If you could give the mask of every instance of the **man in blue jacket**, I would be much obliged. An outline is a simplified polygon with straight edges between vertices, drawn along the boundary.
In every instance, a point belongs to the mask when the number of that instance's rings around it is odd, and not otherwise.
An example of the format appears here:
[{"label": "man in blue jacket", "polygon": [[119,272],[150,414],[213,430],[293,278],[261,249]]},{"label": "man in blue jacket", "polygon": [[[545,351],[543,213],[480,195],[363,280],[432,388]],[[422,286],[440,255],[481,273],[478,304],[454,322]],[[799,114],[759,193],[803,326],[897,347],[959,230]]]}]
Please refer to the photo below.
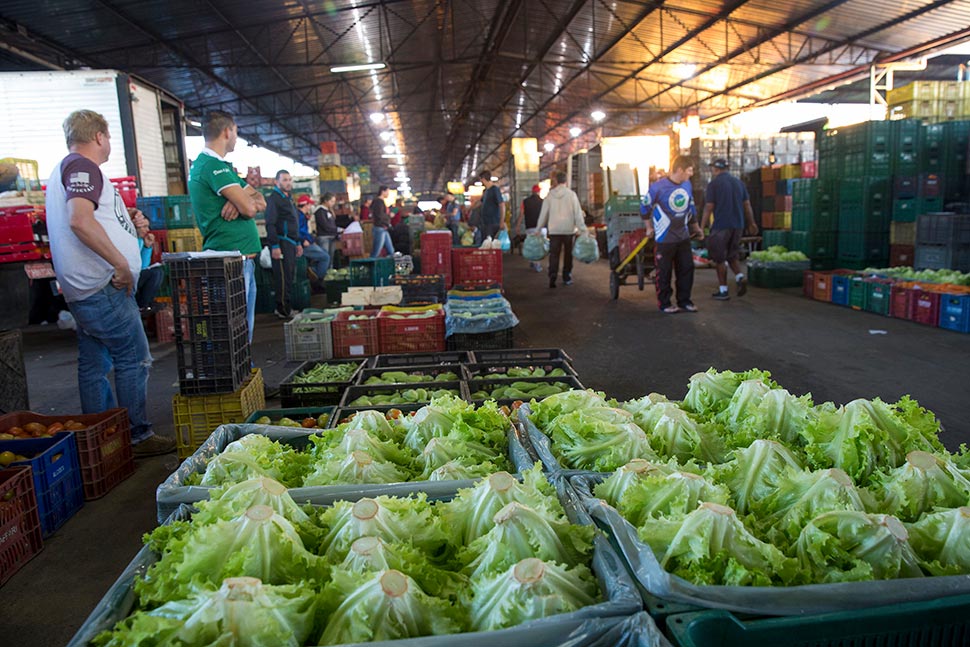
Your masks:
[{"label": "man in blue jacket", "polygon": [[314,217],[313,212],[316,205],[312,197],[305,194],[299,197],[298,204],[302,216],[300,220],[300,238],[303,254],[308,259],[310,277],[312,282],[322,281],[329,268],[331,259],[329,253],[317,244],[317,239],[309,230],[309,220]]},{"label": "man in blue jacket", "polygon": [[[694,269],[690,238],[703,239],[703,233],[697,222],[690,177],[693,173],[693,162],[688,156],[678,156],[674,161],[669,175],[653,183],[641,207],[641,214],[645,220],[646,236],[655,238],[655,261],[657,272],[656,288],[659,308],[662,312],[670,314],[682,311],[697,312],[696,308],[691,299]],[[673,306],[671,299],[673,292],[671,281],[672,273],[676,273],[677,304]]]},{"label": "man in blue jacket", "polygon": [[265,221],[267,242],[271,251],[274,279],[277,295],[277,306],[274,313],[279,319],[288,320],[293,316],[290,299],[294,284],[296,259],[302,256],[303,248],[300,242],[300,214],[290,195],[292,188],[292,177],[288,171],[282,169],[276,174],[274,190],[266,199]]}]

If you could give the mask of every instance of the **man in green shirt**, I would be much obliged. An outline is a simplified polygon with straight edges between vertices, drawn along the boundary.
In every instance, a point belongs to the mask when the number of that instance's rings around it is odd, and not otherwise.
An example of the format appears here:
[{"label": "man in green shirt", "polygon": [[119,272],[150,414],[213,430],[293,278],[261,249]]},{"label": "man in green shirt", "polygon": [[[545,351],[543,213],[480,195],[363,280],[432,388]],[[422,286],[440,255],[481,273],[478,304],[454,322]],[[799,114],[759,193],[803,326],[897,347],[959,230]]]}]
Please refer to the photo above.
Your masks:
[{"label": "man in green shirt", "polygon": [[234,150],[237,139],[237,127],[232,116],[227,112],[215,111],[207,114],[202,125],[206,147],[192,165],[189,180],[189,193],[198,224],[204,239],[204,249],[218,251],[239,251],[244,257],[244,279],[246,284],[247,314],[250,344],[253,334],[256,294],[255,273],[255,260],[261,249],[259,235],[254,218],[257,212],[265,209],[266,203],[262,195],[238,176],[225,156]]}]

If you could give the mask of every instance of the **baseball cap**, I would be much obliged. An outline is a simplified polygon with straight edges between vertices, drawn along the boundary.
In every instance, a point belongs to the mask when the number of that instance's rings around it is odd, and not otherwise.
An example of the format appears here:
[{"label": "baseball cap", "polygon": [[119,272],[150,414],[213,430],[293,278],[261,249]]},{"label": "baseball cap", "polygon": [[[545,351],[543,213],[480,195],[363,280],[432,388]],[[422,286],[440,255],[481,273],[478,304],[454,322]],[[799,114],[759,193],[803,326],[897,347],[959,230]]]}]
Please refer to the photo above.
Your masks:
[{"label": "baseball cap", "polygon": [[313,198],[308,195],[304,194],[299,197],[297,202],[300,207],[307,204],[313,204],[314,202]]},{"label": "baseball cap", "polygon": [[713,159],[709,165],[710,167],[723,170],[723,169],[727,169],[729,165],[727,160],[723,158]]},{"label": "baseball cap", "polygon": [[537,184],[532,187],[532,191],[533,193],[537,193],[541,192],[541,187]]}]

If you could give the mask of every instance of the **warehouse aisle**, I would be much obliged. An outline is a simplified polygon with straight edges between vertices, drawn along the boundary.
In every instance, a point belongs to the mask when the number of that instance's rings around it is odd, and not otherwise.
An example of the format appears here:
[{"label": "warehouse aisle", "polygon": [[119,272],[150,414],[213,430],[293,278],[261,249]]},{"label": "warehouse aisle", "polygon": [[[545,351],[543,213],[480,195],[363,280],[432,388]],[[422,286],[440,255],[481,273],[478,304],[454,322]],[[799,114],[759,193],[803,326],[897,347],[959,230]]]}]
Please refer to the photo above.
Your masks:
[{"label": "warehouse aisle", "polygon": [[[675,398],[683,396],[690,375],[713,366],[723,369],[764,368],[793,393],[812,391],[816,399],[843,402],[859,397],[879,396],[893,401],[907,392],[938,414],[948,430],[943,439],[950,450],[970,440],[965,401],[970,337],[806,300],[797,289],[774,291],[751,288],[745,297],[717,303],[708,297],[715,287],[713,270],[697,271],[694,298],[701,312],[664,315],[657,312],[652,285],[642,292],[624,287],[616,303],[608,297],[608,268],[605,261],[575,267],[575,285],[548,289],[546,275],[532,272],[523,258],[505,257],[505,290],[521,323],[514,333],[517,346],[561,346],[571,354],[586,385],[624,399],[656,391]],[[137,473],[100,501],[90,502],[45,544],[45,550],[0,590],[0,623],[6,636],[18,636],[19,647],[63,647],[140,547],[142,534],[155,526],[154,488],[177,466],[175,455],[139,461]],[[37,327],[24,334],[32,408],[38,411],[74,412],[79,409],[75,377],[76,348],[73,333]],[[151,414],[160,433],[171,434],[171,396],[177,391],[174,346],[154,346],[155,360],[150,386]],[[257,319],[254,355],[268,385],[274,386],[298,365],[285,362],[282,325],[264,314]]]}]

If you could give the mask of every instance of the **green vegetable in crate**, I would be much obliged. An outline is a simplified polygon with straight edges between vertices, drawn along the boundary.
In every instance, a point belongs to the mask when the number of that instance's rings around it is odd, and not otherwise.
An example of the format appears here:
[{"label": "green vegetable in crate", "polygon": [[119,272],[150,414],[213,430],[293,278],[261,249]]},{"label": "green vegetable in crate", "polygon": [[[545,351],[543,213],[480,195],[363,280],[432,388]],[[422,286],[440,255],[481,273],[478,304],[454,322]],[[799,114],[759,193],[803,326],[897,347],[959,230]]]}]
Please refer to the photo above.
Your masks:
[{"label": "green vegetable in crate", "polygon": [[385,384],[406,383],[411,382],[418,383],[456,381],[460,378],[453,372],[445,372],[435,375],[420,373],[408,373],[401,371],[389,371],[384,372],[379,375],[371,375],[364,383],[365,385],[376,384]]},{"label": "green vegetable in crate", "polygon": [[451,389],[441,389],[431,390],[423,388],[418,388],[392,392],[385,394],[365,395],[357,398],[350,402],[349,406],[359,407],[366,406],[385,406],[397,404],[403,404],[427,402],[435,398],[447,396],[460,396],[459,390]]},{"label": "green vegetable in crate", "polygon": [[750,257],[751,260],[762,262],[785,262],[806,261],[810,259],[803,253],[798,251],[790,251],[783,246],[775,245],[763,251],[757,251],[751,252]]},{"label": "green vegetable in crate", "polygon": [[567,375],[566,371],[560,368],[555,368],[548,371],[540,367],[512,367],[504,371],[496,371],[487,373],[489,377],[528,378],[553,377],[564,377]]},{"label": "green vegetable in crate", "polygon": [[324,457],[316,463],[313,471],[304,479],[303,487],[343,484],[375,484],[403,482],[409,480],[409,475],[404,469],[390,462],[383,461],[364,451],[357,450],[344,454],[335,452]]},{"label": "green vegetable in crate", "polygon": [[698,422],[674,403],[659,394],[651,394],[646,397],[624,403],[621,408],[632,413],[634,422],[649,435],[651,445],[661,456],[670,457],[686,462],[695,459],[705,462],[720,463],[727,459],[727,448],[724,441],[710,425]]},{"label": "green vegetable in crate", "polygon": [[343,561],[338,565],[337,569],[360,574],[380,572],[392,569],[405,572],[416,581],[423,590],[432,595],[443,598],[456,598],[460,589],[467,586],[467,579],[462,575],[436,566],[426,554],[407,544],[391,544],[378,537],[366,536],[355,541]]},{"label": "green vegetable in crate", "polygon": [[218,644],[239,647],[300,647],[309,638],[314,625],[319,597],[312,587],[302,584],[275,586],[264,584],[256,577],[225,578],[218,590],[204,589],[192,592],[183,599],[176,599],[150,611],[139,611],[97,637],[94,642],[101,647],[126,647],[132,645],[178,645],[182,647],[201,647]]},{"label": "green vegetable in crate", "polygon": [[903,466],[884,472],[875,472],[871,489],[880,499],[879,510],[896,516],[903,521],[915,522],[924,514],[939,508],[953,508],[970,503],[970,480],[951,463],[943,458],[923,451],[913,451],[908,454]]},{"label": "green vegetable in crate", "polygon": [[249,434],[228,445],[222,452],[211,459],[199,484],[205,486],[218,486],[235,483],[258,477],[269,477],[289,487],[297,487],[302,480],[302,475],[308,467],[310,456],[291,447],[258,434]]},{"label": "green vegetable in crate", "polygon": [[[696,510],[699,505],[706,502],[724,504],[729,504],[730,493],[726,487],[711,482],[703,476],[683,471],[673,471],[666,473],[658,469],[638,479],[627,488],[615,504],[620,512],[636,526],[640,526],[650,523],[655,519],[682,517]],[[613,486],[608,480],[602,484],[606,493]]]},{"label": "green vegetable in crate", "polygon": [[552,439],[554,450],[570,468],[600,471],[612,471],[636,458],[654,460],[658,458],[652,448],[644,431],[633,422],[633,415],[623,410],[603,407],[574,411],[557,417],[545,429]]},{"label": "green vegetable in crate", "polygon": [[560,382],[551,383],[545,382],[526,382],[518,381],[505,386],[500,386],[490,391],[476,391],[473,395],[473,400],[495,399],[500,400],[528,400],[532,398],[541,398],[565,392],[573,388],[567,384]]},{"label": "green vegetable in crate", "polygon": [[966,541],[970,534],[970,507],[964,506],[947,510],[941,510],[924,516],[917,522],[908,526],[910,544],[918,555],[925,570],[932,575],[964,575],[970,572],[970,542]]},{"label": "green vegetable in crate", "polygon": [[[316,384],[340,382],[348,382],[354,375],[359,367],[358,363],[350,362],[348,363],[333,364],[321,363],[316,365],[309,370],[301,374],[294,376],[293,381],[298,384]],[[312,392],[312,389],[307,388],[299,390],[301,392]]]},{"label": "green vegetable in crate", "polygon": [[342,560],[348,553],[355,540],[367,536],[376,537],[390,544],[410,544],[430,555],[437,555],[444,551],[449,542],[449,534],[441,524],[425,494],[420,493],[410,498],[399,498],[384,496],[372,498],[362,498],[355,502],[339,501],[319,514],[319,523],[328,530],[320,546],[321,553]]}]

